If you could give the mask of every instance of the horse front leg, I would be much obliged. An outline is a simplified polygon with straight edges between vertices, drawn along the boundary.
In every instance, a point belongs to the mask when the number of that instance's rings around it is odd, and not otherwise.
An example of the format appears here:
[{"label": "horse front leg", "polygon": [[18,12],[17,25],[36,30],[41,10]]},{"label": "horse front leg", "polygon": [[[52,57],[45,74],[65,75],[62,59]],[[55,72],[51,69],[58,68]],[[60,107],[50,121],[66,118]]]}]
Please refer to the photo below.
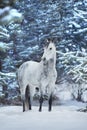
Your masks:
[{"label": "horse front leg", "polygon": [[29,110],[31,110],[32,109],[31,104],[32,100],[31,102],[32,98],[29,94],[29,101],[28,99],[29,103]]},{"label": "horse front leg", "polygon": [[23,99],[23,113],[25,110],[25,101]]},{"label": "horse front leg", "polygon": [[51,111],[52,109],[52,93],[49,97],[48,102],[49,106],[48,110]]},{"label": "horse front leg", "polygon": [[25,95],[21,95],[21,99],[23,104],[23,113],[25,110]]},{"label": "horse front leg", "polygon": [[41,112],[42,111],[42,107],[43,99],[43,94],[40,95],[39,104],[40,102],[39,111]]}]

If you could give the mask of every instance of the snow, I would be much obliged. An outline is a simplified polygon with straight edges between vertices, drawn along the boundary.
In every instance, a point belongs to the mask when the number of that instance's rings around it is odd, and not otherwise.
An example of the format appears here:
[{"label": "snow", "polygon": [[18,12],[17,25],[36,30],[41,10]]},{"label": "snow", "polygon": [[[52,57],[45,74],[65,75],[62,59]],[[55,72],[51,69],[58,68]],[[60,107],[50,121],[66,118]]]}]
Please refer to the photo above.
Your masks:
[{"label": "snow", "polygon": [[2,76],[15,77],[16,77],[16,74],[12,72],[6,73],[0,72],[1,77]]},{"label": "snow", "polygon": [[[33,110],[29,111],[23,113],[22,111],[22,107],[20,106],[14,106],[0,107],[0,129],[3,130],[87,130],[87,113],[79,112],[75,111],[79,108],[84,106],[84,104],[79,103],[75,102],[75,104],[73,101],[69,106],[69,103],[66,103],[66,105],[53,106],[53,110],[50,112],[48,112],[47,106],[45,106],[43,107],[43,111],[41,112],[38,111],[38,107],[37,106],[33,106]],[[74,103],[74,105],[72,104]]]},{"label": "snow", "polygon": [[[3,42],[0,42],[0,51],[4,51],[5,53],[6,49],[9,49],[9,46]],[[1,33],[0,32],[0,34],[1,34]]]},{"label": "snow", "polygon": [[74,21],[70,21],[69,24],[71,24],[75,26],[77,28],[81,28],[81,26],[75,22]]},{"label": "snow", "polygon": [[66,90],[67,91],[63,91],[59,93],[58,97],[62,100],[68,100],[72,99],[72,95],[71,95],[70,91]]},{"label": "snow", "polygon": [[[15,9],[11,9],[10,7],[7,7],[3,9],[0,9],[0,14],[1,18],[0,21],[3,25],[3,23],[6,24],[13,22],[22,22],[23,18],[23,15],[20,13]],[[5,15],[4,16],[4,17],[1,16]]]},{"label": "snow", "polygon": [[85,28],[81,29],[77,30],[79,31],[73,32],[74,34],[78,34],[87,32],[87,28]]},{"label": "snow", "polygon": [[2,14],[9,11],[10,9],[10,7],[7,7],[3,9],[0,8],[0,16],[2,16]]},{"label": "snow", "polygon": [[83,92],[82,99],[84,102],[87,102],[87,90]]}]

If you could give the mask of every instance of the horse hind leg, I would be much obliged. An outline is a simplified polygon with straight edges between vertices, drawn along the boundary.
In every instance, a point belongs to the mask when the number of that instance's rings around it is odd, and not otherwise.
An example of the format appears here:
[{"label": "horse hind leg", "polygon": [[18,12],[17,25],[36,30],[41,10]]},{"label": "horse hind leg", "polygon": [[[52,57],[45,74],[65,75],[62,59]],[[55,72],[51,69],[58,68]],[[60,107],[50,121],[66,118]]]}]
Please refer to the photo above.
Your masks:
[{"label": "horse hind leg", "polygon": [[25,94],[22,94],[21,98],[23,103],[23,113],[25,110]]}]

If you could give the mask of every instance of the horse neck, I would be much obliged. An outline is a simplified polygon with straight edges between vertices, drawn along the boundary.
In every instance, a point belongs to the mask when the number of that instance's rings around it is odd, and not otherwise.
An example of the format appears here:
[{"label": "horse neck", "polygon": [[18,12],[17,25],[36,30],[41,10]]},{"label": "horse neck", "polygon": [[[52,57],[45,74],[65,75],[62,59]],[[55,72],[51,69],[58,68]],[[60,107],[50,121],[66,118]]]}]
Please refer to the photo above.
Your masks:
[{"label": "horse neck", "polygon": [[[50,69],[55,69],[56,67],[56,49],[54,55],[53,59],[52,58],[49,62],[48,60],[48,65],[46,66],[44,66],[42,59],[40,62],[40,67],[41,65],[42,69],[45,69],[47,67]],[[51,60],[54,60],[52,62],[51,64]],[[43,53],[43,55],[44,55],[44,54]]]},{"label": "horse neck", "polygon": [[55,68],[56,66],[56,54],[55,52],[53,60],[53,64],[52,67]]},{"label": "horse neck", "polygon": [[54,59],[49,60],[47,64],[45,66],[42,62],[42,64],[43,68],[42,66],[43,70],[52,71],[56,68],[56,58],[52,58]]},{"label": "horse neck", "polygon": [[56,66],[56,60],[54,58],[53,61],[48,63],[48,66],[50,70],[54,70]]}]

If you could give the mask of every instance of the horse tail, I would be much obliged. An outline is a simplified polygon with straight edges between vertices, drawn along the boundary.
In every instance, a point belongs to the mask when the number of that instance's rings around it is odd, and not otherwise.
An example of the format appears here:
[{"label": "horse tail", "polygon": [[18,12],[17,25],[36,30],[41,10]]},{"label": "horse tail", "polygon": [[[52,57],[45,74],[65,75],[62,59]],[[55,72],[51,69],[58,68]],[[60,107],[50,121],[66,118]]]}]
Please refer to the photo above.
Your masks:
[{"label": "horse tail", "polygon": [[31,97],[30,92],[31,94],[30,90],[30,86],[28,85],[26,86],[25,95],[25,100],[27,107],[27,109],[28,107],[30,111],[31,109]]},{"label": "horse tail", "polygon": [[29,95],[29,85],[26,86],[25,94],[25,98],[28,99]]}]

